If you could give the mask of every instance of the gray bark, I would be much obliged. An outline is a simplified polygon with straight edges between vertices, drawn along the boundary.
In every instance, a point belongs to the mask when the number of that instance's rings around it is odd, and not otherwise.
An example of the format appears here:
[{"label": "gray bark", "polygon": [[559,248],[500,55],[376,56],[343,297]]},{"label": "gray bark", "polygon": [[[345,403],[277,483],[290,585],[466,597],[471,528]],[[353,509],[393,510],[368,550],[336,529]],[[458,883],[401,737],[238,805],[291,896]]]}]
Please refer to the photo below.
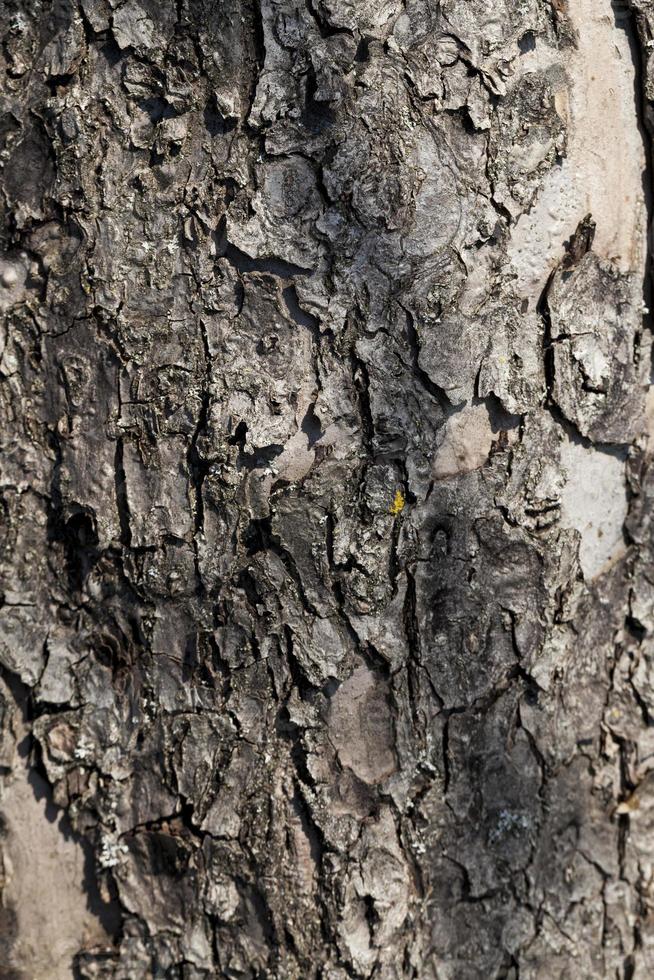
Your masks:
[{"label": "gray bark", "polygon": [[650,532],[654,471],[648,438],[649,334],[647,252],[654,4],[542,0],[5,0],[1,13],[0,209],[2,593],[0,612],[1,845],[0,976],[7,978],[409,978],[453,980],[651,977],[654,973],[654,552]]}]

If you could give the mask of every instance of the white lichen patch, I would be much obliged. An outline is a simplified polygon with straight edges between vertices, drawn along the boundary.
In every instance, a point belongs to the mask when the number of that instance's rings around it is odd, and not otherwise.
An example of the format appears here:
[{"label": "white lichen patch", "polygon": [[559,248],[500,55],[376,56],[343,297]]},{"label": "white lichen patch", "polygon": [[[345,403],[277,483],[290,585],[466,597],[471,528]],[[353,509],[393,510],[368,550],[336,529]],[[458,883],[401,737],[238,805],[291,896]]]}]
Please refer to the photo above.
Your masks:
[{"label": "white lichen patch", "polygon": [[112,834],[105,834],[101,840],[100,851],[98,859],[100,865],[104,868],[111,868],[117,866],[128,852],[127,846],[121,842]]},{"label": "white lichen patch", "polygon": [[568,477],[561,493],[561,524],[565,527],[577,529],[581,536],[579,558],[582,570],[587,581],[594,578],[611,562],[624,553],[623,524],[627,514],[627,503],[624,460],[618,456],[566,439],[561,448],[560,458]]}]

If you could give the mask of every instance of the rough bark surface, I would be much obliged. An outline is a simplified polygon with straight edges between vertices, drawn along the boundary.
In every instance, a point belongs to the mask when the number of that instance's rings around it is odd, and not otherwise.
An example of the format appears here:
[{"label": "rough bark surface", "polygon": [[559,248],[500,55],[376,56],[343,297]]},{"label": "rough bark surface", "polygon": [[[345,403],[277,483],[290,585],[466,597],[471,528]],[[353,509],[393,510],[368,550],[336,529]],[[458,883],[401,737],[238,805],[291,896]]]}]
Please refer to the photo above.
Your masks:
[{"label": "rough bark surface", "polygon": [[627,7],[544,0],[7,0],[0,10],[0,209],[2,600],[0,611],[2,826],[0,976],[19,980],[179,978],[409,978],[454,980],[653,977],[654,973],[654,548],[651,535],[654,467],[647,440],[650,343],[644,286],[647,191],[639,186],[654,102],[654,2],[635,0]]}]

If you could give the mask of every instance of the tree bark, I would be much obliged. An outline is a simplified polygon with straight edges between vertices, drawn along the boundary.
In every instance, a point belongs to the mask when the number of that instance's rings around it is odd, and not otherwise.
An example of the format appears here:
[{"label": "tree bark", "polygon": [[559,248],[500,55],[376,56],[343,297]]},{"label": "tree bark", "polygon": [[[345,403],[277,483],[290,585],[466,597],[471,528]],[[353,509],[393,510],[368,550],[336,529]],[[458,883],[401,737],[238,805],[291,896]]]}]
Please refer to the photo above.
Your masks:
[{"label": "tree bark", "polygon": [[654,608],[648,239],[654,75],[652,0],[390,0],[6,0],[2,8],[0,340],[3,546],[0,618],[1,840],[0,977],[28,980],[178,978],[408,978],[454,980],[652,977],[654,973]]}]

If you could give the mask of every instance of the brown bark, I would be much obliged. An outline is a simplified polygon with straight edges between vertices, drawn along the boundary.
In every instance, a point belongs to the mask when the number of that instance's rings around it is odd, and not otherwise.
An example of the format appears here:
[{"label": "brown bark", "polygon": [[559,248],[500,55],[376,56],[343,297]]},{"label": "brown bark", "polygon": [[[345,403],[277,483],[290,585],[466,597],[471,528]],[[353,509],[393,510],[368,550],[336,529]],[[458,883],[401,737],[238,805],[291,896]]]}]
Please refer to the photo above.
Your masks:
[{"label": "brown bark", "polygon": [[649,527],[654,480],[648,437],[649,334],[647,245],[654,5],[534,0],[305,0],[7,0],[2,9],[0,339],[3,546],[0,621],[1,847],[0,976],[20,978],[437,978],[441,980],[649,977],[654,971],[651,887],[654,555]]}]

